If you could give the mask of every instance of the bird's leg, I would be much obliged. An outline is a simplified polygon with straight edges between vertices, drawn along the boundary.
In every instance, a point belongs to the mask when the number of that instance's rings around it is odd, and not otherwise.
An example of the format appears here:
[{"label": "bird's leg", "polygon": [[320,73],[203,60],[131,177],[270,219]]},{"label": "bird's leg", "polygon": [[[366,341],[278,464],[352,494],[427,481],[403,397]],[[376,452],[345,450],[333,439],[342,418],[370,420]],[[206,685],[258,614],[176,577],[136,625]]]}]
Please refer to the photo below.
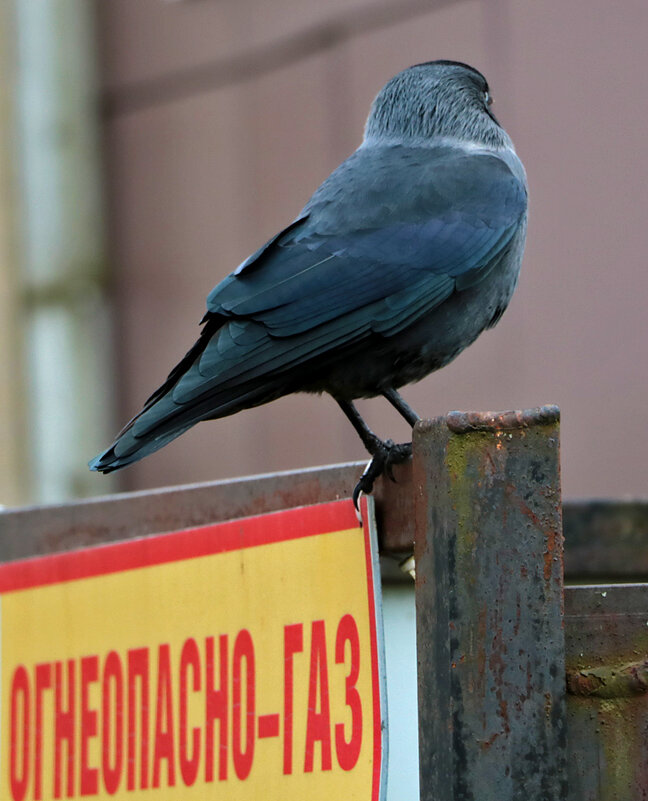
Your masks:
[{"label": "bird's leg", "polygon": [[[407,421],[409,425],[413,427],[420,419],[417,413],[411,408],[397,391],[392,388],[382,390],[382,394],[401,415]],[[388,463],[384,469],[390,479],[394,481],[391,465]],[[411,444],[408,444],[409,452],[411,456]],[[397,447],[406,447],[404,445]]]},{"label": "bird's leg", "polygon": [[392,466],[408,459],[411,455],[411,443],[396,444],[391,440],[383,441],[371,431],[357,410],[352,402],[336,398],[338,404],[351,423],[361,439],[366,449],[372,456],[371,460],[353,491],[353,500],[357,509],[360,492],[371,493],[375,481],[384,471],[393,481]]},{"label": "bird's leg", "polygon": [[359,413],[354,404],[350,401],[342,400],[336,397],[336,401],[353,426],[363,443],[367,451],[373,456],[380,448],[383,443],[377,435],[373,433]]},{"label": "bird's leg", "polygon": [[391,388],[389,389],[383,390],[382,394],[401,415],[408,423],[412,428],[421,419],[417,413],[411,408],[397,391]]},{"label": "bird's leg", "polygon": [[[396,390],[390,388],[383,391],[382,394],[407,422],[412,427],[420,420],[419,416],[400,395]],[[399,566],[402,571],[408,573],[415,581],[415,575],[416,569],[413,552],[400,562]]]}]

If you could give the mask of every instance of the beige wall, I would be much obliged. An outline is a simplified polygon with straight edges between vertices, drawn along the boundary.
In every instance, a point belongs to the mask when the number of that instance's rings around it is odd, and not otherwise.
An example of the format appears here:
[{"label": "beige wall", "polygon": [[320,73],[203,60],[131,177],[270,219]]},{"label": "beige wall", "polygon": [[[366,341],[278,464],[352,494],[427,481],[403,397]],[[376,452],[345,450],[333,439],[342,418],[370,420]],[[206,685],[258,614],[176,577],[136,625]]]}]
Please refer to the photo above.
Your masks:
[{"label": "beige wall", "polygon": [[[644,0],[628,0],[621,6],[602,0],[521,3],[505,0],[434,3],[360,0],[207,0],[167,3],[156,0],[115,0],[99,4],[106,99],[105,133],[112,250],[116,271],[115,297],[119,375],[106,377],[106,393],[118,392],[124,421],[132,414],[194,340],[208,290],[296,213],[319,182],[358,144],[370,102],[384,81],[406,65],[435,58],[462,59],[485,71],[493,90],[496,112],[513,137],[530,176],[531,214],[528,247],[519,289],[503,321],[449,367],[403,393],[422,415],[433,416],[454,408],[500,409],[554,402],[563,407],[563,487],[568,496],[646,495],[648,432],[643,413],[648,387],[647,163],[648,106],[646,98],[648,7]],[[140,488],[364,458],[361,445],[331,399],[297,396],[217,422],[202,424],[159,453],[123,473],[123,488]],[[405,438],[407,430],[383,400],[362,404],[372,424],[384,435]]]}]

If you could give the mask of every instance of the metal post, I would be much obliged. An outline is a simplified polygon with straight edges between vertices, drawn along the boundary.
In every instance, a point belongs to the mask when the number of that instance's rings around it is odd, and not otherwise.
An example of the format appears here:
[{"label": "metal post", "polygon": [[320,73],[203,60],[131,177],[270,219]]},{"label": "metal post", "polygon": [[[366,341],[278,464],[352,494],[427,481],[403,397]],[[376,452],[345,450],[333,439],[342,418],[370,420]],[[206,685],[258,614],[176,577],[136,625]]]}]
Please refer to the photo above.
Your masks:
[{"label": "metal post", "polygon": [[559,411],[555,406],[500,414],[452,413],[445,418],[417,424],[414,436],[414,482],[421,800],[428,801],[556,801],[568,797],[565,776],[565,669],[563,619],[563,561],[559,467]]}]

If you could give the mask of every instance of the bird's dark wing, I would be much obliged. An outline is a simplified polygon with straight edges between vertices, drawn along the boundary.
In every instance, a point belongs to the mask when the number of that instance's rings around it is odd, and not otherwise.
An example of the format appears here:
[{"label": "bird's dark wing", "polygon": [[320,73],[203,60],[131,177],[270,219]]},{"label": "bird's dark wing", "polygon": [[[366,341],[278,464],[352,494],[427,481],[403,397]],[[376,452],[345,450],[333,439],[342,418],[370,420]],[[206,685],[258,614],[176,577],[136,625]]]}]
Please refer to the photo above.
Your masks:
[{"label": "bird's dark wing", "polygon": [[444,146],[415,148],[394,147],[362,147],[319,187],[297,220],[254,254],[209,293],[202,337],[110,450],[122,466],[144,441],[151,440],[150,453],[201,419],[223,416],[300,388],[295,378],[306,364],[343,350],[373,335],[392,336],[436,307],[452,294],[483,280],[518,230],[526,210],[525,177],[497,156]]},{"label": "bird's dark wing", "polygon": [[229,321],[209,341],[200,357],[173,388],[173,402],[187,404],[208,393],[269,377],[374,333],[390,336],[415,321],[455,292],[482,281],[516,232],[526,208],[526,185],[501,158],[488,154],[467,152],[447,147],[417,149],[396,147],[360,149],[321,186],[298,219],[224,280],[209,294],[207,318]]},{"label": "bird's dark wing", "polygon": [[446,147],[417,149],[396,147],[359,150],[324,183],[304,210],[302,217],[218,286],[207,297],[210,313],[261,322],[274,337],[292,336],[364,307],[371,316],[371,305],[420,283],[431,293],[430,303],[438,302],[434,285],[461,289],[482,279],[497,256],[513,236],[526,209],[526,188],[502,160],[491,155],[467,153]]}]

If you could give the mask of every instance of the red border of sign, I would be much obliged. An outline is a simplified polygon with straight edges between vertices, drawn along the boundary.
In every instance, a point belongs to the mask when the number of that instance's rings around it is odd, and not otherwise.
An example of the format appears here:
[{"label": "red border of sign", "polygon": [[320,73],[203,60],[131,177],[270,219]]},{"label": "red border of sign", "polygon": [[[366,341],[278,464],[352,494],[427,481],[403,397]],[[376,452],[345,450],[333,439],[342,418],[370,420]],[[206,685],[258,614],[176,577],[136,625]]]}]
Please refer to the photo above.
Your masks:
[{"label": "red border of sign", "polygon": [[[276,512],[130,540],[11,562],[0,565],[0,593],[74,580],[230,551],[358,527],[358,521],[351,501],[335,501],[329,503]],[[291,531],[286,534],[288,525]]]},{"label": "red border of sign", "polygon": [[[83,549],[14,561],[0,565],[0,594],[199,557],[354,528],[359,525],[353,504],[349,499],[286,510],[110,544],[93,546]],[[372,551],[369,531],[365,535],[365,560],[369,603],[372,670],[374,747],[373,758],[372,801],[380,801],[380,790],[382,745],[382,727],[380,699],[380,683]],[[362,500],[363,520],[368,521],[366,500]]]},{"label": "red border of sign", "polygon": [[[366,498],[361,498],[361,505],[362,518],[366,527],[364,539],[369,603],[370,631],[370,644],[372,657],[372,670],[374,743],[372,789],[372,801],[380,801],[381,795],[381,777],[386,775],[386,765],[383,765],[383,759],[387,757],[383,750],[383,709],[380,696],[381,682],[376,625],[377,627],[377,618],[375,605],[376,599],[374,568],[368,506]],[[386,795],[386,786],[384,790]]]}]

